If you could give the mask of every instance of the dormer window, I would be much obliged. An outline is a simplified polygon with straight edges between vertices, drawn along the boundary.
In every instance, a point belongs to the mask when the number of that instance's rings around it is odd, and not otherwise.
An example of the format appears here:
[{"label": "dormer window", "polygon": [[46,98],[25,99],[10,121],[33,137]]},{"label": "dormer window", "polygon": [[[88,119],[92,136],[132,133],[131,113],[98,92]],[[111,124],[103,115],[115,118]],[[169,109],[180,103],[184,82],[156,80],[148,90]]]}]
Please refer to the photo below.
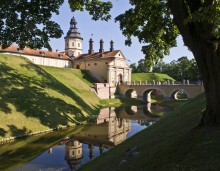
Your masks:
[{"label": "dormer window", "polygon": [[45,52],[42,51],[38,52],[42,55],[45,55]]},{"label": "dormer window", "polygon": [[17,51],[21,53],[23,51],[19,48],[17,48]]},{"label": "dormer window", "polygon": [[62,54],[58,54],[58,57],[62,58],[64,56]]}]

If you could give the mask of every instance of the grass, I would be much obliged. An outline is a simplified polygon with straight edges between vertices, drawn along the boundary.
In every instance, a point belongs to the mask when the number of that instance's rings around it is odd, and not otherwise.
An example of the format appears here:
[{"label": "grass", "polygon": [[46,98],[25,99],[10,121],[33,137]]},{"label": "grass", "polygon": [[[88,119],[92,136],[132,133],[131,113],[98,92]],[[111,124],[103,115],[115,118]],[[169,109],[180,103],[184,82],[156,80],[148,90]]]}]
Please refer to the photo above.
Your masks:
[{"label": "grass", "polygon": [[[207,127],[201,128],[197,127],[198,123],[201,118],[201,112],[205,106],[205,99],[204,95],[200,95],[200,96],[186,103],[171,113],[166,117],[163,118],[152,126],[142,131],[103,155],[102,157],[97,158],[79,170],[102,170],[106,171],[111,170],[121,170],[132,171],[136,170],[163,171],[181,171],[188,170],[195,171],[220,170],[220,127]],[[127,150],[136,148],[137,153],[133,155],[128,155]]]},{"label": "grass", "polygon": [[19,136],[28,133],[57,127],[62,125],[69,126],[85,121],[87,118],[92,116],[98,109],[99,99],[91,90],[92,80],[87,74],[79,70],[67,68],[63,68],[43,67],[35,65],[25,58],[9,55],[0,54],[0,118],[1,122],[0,127],[0,139],[4,137]]},{"label": "grass", "polygon": [[174,79],[169,76],[165,74],[157,73],[132,73],[131,78],[132,81],[153,81],[153,80],[157,81],[161,81],[174,80]]},{"label": "grass", "polygon": [[134,98],[116,98],[114,99],[108,99],[102,100],[100,101],[101,105],[102,108],[107,107],[117,107],[123,105],[125,106],[138,105],[144,104],[144,102],[136,99]]}]

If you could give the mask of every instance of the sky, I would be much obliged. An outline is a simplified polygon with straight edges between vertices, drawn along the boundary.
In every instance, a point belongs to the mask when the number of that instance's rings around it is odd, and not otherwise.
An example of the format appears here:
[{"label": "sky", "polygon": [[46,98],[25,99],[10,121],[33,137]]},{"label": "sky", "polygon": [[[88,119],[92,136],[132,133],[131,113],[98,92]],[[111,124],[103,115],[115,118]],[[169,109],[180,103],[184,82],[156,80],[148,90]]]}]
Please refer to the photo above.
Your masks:
[{"label": "sky", "polygon": [[[50,44],[54,52],[57,48],[60,51],[64,51],[64,38],[70,26],[70,21],[73,16],[77,19],[77,27],[83,38],[83,53],[88,53],[89,44],[89,40],[91,36],[94,41],[94,50],[96,53],[99,49],[99,42],[102,38],[104,42],[104,51],[108,51],[110,47],[110,41],[113,40],[114,42],[114,50],[121,50],[124,55],[128,60],[127,64],[136,63],[141,59],[144,59],[144,55],[141,51],[141,45],[137,38],[132,38],[132,46],[126,46],[124,42],[126,38],[122,34],[119,27],[119,23],[114,23],[114,19],[117,15],[121,14],[125,11],[131,7],[128,0],[112,0],[113,5],[113,9],[111,11],[112,18],[109,22],[101,21],[93,21],[88,13],[89,12],[71,12],[68,2],[65,0],[64,4],[60,8],[60,15],[53,15],[52,20],[57,22],[61,27],[64,33],[61,38],[57,39],[51,39]],[[168,63],[179,58],[183,56],[187,56],[190,60],[193,56],[186,46],[183,46],[182,36],[177,37],[177,47],[171,49],[170,54],[163,59],[164,62]]]}]

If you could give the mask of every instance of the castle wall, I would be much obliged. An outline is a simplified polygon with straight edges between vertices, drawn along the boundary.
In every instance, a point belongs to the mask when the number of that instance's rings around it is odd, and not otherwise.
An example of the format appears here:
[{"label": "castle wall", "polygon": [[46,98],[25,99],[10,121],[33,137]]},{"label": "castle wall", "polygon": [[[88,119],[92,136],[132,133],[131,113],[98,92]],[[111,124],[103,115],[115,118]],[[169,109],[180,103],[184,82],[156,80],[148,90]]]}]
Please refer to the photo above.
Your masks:
[{"label": "castle wall", "polygon": [[72,66],[72,65],[71,61],[64,59],[60,58],[60,59],[45,57],[47,56],[41,56],[43,57],[39,56],[27,55],[23,54],[11,53],[6,52],[6,53],[3,54],[9,54],[18,56],[22,56],[28,59],[34,63],[34,64],[46,66],[50,66],[64,68],[71,68]]}]

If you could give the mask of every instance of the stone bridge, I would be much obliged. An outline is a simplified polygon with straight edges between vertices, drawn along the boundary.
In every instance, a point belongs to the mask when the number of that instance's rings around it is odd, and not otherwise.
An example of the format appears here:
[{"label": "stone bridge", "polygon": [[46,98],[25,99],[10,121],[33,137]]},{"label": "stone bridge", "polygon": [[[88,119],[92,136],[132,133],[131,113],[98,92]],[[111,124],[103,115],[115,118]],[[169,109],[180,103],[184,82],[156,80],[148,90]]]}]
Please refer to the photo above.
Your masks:
[{"label": "stone bridge", "polygon": [[123,97],[138,98],[136,99],[142,100],[147,102],[151,102],[151,96],[154,91],[154,95],[156,91],[157,96],[158,95],[163,95],[164,99],[178,99],[177,94],[179,93],[183,94],[184,93],[187,97],[189,99],[193,98],[200,94],[204,92],[204,88],[203,85],[193,84],[165,84],[160,84],[156,85],[152,84],[144,84],[138,83],[140,84],[130,83],[125,83],[127,84],[119,85],[118,86],[118,90],[119,94]]}]

